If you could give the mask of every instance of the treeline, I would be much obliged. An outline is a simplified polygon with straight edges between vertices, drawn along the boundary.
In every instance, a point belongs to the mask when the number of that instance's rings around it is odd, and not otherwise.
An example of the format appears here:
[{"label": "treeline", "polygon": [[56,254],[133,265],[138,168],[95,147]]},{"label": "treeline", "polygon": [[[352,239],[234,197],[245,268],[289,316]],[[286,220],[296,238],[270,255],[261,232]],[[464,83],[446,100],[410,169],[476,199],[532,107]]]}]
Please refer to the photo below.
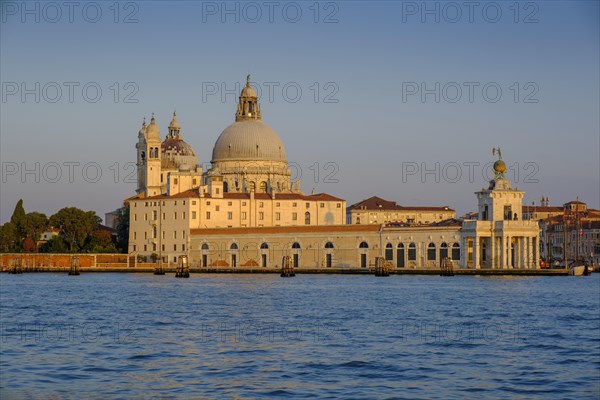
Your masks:
[{"label": "treeline", "polygon": [[[48,218],[45,214],[34,211],[26,214],[23,204],[23,200],[19,200],[11,217],[10,221],[0,226],[0,252],[30,252],[53,253],[108,253],[127,252],[128,243],[129,213],[127,208],[122,208],[118,217],[118,224],[116,238],[107,230],[102,228],[101,224],[102,220],[94,211],[84,211],[75,207],[67,207],[63,208]],[[58,234],[53,236],[48,240],[40,244],[41,235],[52,229],[58,230]]]}]

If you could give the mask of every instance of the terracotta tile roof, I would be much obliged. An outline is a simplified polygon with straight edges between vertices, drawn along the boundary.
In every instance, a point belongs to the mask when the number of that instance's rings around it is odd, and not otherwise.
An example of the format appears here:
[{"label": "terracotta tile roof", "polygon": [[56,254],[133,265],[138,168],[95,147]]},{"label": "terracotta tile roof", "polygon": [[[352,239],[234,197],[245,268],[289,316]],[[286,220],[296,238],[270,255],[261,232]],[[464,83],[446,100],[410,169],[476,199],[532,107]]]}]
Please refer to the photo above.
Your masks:
[{"label": "terracotta tile roof", "polygon": [[328,232],[336,233],[337,232],[368,232],[379,231],[380,227],[379,225],[336,225],[304,226],[289,226],[267,227],[245,227],[223,228],[211,228],[193,229],[189,232],[194,235],[215,235],[222,234],[226,235],[241,234],[252,234],[256,233],[260,234],[277,233],[305,233]]},{"label": "terracotta tile roof", "polygon": [[[276,193],[275,200],[279,199],[284,200],[316,201],[344,201],[344,200],[328,194],[324,193],[310,195],[306,195],[299,193]],[[250,193],[238,193],[228,192],[224,194],[224,198],[237,199],[250,199]],[[272,199],[272,195],[268,193],[255,193],[254,197],[255,199],[270,200]]]},{"label": "terracotta tile roof", "polygon": [[460,227],[462,225],[462,221],[453,218],[431,223],[416,223],[398,222],[394,222],[386,224],[385,227],[393,228],[396,227],[417,228],[436,227],[445,227],[456,226]]},{"label": "terracotta tile roof", "polygon": [[410,211],[455,211],[447,206],[438,207],[426,206],[402,206],[393,201],[389,201],[376,196],[371,196],[373,197],[368,198],[352,205],[347,208],[349,210],[361,209],[374,210],[387,210]]},{"label": "terracotta tile roof", "polygon": [[165,194],[162,194],[148,197],[144,198],[143,197],[140,199],[151,200],[163,199],[184,198],[198,198],[199,196],[199,189],[195,188],[197,189],[192,189],[182,192],[169,196]]},{"label": "terracotta tile roof", "polygon": [[523,212],[563,212],[564,207],[554,206],[531,206],[527,205],[526,207],[524,204],[523,208]]}]

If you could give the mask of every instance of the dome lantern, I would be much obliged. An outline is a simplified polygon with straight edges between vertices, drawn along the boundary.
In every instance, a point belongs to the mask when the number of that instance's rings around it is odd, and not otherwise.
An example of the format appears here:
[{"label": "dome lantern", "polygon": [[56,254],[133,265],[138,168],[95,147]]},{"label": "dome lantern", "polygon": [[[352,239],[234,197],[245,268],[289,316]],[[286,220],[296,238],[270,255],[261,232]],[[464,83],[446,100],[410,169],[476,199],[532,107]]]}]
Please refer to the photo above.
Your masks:
[{"label": "dome lantern", "polygon": [[237,108],[236,117],[236,121],[243,121],[262,120],[260,106],[258,103],[258,97],[255,90],[251,87],[250,82],[250,75],[247,75],[246,86],[242,90],[239,98],[239,102]]}]

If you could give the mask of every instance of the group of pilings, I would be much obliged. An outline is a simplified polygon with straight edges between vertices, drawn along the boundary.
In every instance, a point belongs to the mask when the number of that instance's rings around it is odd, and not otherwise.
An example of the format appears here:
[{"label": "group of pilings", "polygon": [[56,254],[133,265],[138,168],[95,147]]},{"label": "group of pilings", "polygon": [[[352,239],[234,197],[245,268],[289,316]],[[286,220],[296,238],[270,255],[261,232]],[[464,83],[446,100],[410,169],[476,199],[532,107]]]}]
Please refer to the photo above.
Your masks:
[{"label": "group of pilings", "polygon": [[291,260],[290,256],[284,256],[282,260],[282,265],[280,277],[294,277],[295,275],[294,266]]},{"label": "group of pilings", "polygon": [[382,257],[377,257],[375,261],[375,270],[374,272],[375,276],[381,277],[385,277],[390,275],[390,271],[391,267],[390,262],[386,260]]},{"label": "group of pilings", "polygon": [[454,276],[453,265],[453,263],[451,259],[447,257],[445,257],[442,262],[440,269],[440,276]]}]

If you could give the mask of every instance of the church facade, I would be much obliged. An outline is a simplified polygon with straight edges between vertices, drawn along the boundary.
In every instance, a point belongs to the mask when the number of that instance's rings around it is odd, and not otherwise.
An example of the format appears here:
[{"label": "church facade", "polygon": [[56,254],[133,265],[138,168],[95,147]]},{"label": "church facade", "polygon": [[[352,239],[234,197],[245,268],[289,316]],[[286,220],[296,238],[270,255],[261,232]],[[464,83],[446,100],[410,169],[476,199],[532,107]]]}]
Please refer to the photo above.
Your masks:
[{"label": "church facade", "polygon": [[[494,164],[495,177],[488,188],[478,192],[479,214],[475,220],[456,220],[454,211],[448,207],[404,208],[378,198],[377,210],[369,210],[369,201],[347,208],[345,199],[324,193],[307,195],[301,192],[299,181],[292,181],[284,146],[276,132],[263,121],[260,105],[248,78],[239,96],[234,122],[223,130],[213,148],[210,168],[203,172],[193,149],[183,139],[181,127],[174,112],[164,141],[154,115],[139,131],[137,144],[138,182],[136,195],[125,200],[130,212],[129,255],[144,258],[161,259],[164,263],[177,264],[184,255],[192,267],[209,268],[280,268],[283,257],[289,256],[295,268],[368,268],[373,266],[377,257],[384,257],[393,268],[436,269],[448,258],[459,268],[538,268],[539,229],[533,221],[521,221],[523,192],[513,189],[501,170],[503,162]],[[382,218],[368,217],[377,212]]]}]

